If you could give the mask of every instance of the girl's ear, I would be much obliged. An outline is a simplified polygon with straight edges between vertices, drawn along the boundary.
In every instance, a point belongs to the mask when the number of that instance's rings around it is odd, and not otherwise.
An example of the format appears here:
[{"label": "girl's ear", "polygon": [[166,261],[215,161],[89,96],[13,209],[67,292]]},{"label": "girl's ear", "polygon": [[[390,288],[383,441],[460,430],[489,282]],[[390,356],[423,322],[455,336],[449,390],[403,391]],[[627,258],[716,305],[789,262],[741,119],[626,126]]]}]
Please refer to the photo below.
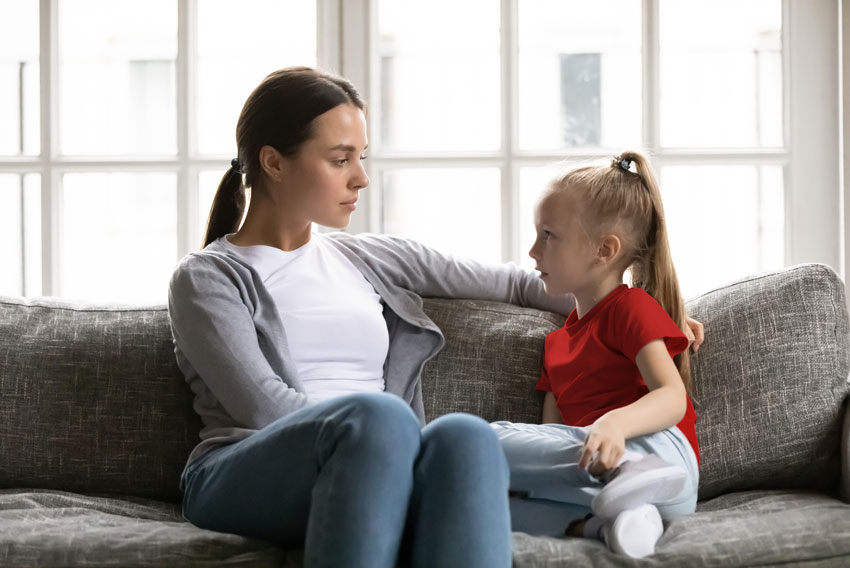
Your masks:
[{"label": "girl's ear", "polygon": [[620,239],[616,235],[610,234],[603,238],[596,252],[598,262],[602,264],[609,264],[617,258],[622,247]]}]

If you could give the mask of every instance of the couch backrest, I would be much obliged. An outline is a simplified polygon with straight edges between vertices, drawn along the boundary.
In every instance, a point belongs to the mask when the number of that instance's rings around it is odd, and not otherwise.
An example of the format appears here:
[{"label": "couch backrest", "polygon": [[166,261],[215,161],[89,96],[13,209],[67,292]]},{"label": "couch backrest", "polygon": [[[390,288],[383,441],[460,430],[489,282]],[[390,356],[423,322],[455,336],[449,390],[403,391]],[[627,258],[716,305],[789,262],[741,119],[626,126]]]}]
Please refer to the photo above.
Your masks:
[{"label": "couch backrest", "polygon": [[201,423],[192,410],[192,395],[175,364],[167,312],[164,307],[149,308],[87,305],[46,298],[34,299],[0,298],[0,488],[17,487],[49,488],[81,492],[119,493],[171,500],[179,499],[178,479],[189,451],[197,442]]},{"label": "couch backrest", "polygon": [[[190,450],[197,443],[200,423],[191,406],[192,396],[175,364],[167,313],[163,307],[94,306],[51,299],[0,298],[0,487],[40,487],[85,492],[107,492],[177,500],[179,475]],[[843,283],[831,269],[821,265],[803,265],[735,282],[687,302],[689,313],[705,324],[707,341],[694,358],[694,397],[702,458],[700,498],[753,487],[798,487],[833,489],[838,477],[839,410],[847,389],[850,343]],[[542,396],[533,389],[539,376],[544,336],[564,323],[563,316],[505,304],[466,300],[425,299],[425,310],[446,335],[447,345],[423,370],[423,395],[428,419],[453,411],[468,411],[491,421],[539,422]]]},{"label": "couch backrest", "polygon": [[837,486],[839,474],[840,409],[846,394],[850,355],[850,335],[844,284],[830,267],[818,264],[805,264],[778,271],[751,276],[694,298],[686,304],[690,315],[704,324],[707,340],[694,359],[694,401],[698,417],[697,428],[702,456],[700,498],[705,499],[725,492],[753,488],[804,488],[831,490]]}]

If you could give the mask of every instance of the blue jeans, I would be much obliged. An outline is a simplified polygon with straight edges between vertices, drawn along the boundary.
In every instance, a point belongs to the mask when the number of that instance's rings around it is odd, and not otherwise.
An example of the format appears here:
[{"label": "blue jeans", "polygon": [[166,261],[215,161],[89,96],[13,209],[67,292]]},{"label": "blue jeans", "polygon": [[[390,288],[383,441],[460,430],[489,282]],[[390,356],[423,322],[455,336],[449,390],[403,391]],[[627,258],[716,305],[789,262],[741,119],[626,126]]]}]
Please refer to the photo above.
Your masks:
[{"label": "blue jeans", "polygon": [[[527,494],[527,498],[510,498],[512,529],[534,535],[564,536],[564,529],[573,521],[582,519],[591,512],[591,503],[602,487],[601,483],[577,465],[589,428],[550,424],[523,424],[507,422],[496,422],[491,425],[499,438],[509,463],[512,489]],[[675,426],[662,431],[626,440],[626,450],[642,454],[651,453],[672,464],[679,465],[688,473],[688,479],[682,492],[669,502],[657,507],[661,517],[666,520],[693,513],[696,507],[699,473],[695,453],[683,433]]]},{"label": "blue jeans", "polygon": [[398,563],[419,567],[507,567],[511,566],[510,525],[507,493],[509,476],[507,464],[496,436],[485,421],[467,414],[449,414],[436,419],[422,429],[412,409],[398,396],[381,393],[347,395],[301,409],[278,420],[244,440],[214,449],[189,466],[184,476],[183,516],[199,527],[269,540],[287,548],[304,548],[305,567],[392,567]]}]

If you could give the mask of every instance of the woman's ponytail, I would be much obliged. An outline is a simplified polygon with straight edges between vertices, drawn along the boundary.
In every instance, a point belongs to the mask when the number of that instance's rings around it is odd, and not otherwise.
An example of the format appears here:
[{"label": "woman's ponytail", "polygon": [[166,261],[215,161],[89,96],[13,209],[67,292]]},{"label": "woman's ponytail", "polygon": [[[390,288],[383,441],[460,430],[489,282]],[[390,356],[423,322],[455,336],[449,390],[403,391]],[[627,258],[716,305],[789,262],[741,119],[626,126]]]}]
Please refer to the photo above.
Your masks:
[{"label": "woman's ponytail", "polygon": [[245,188],[243,184],[243,177],[237,163],[232,165],[223,176],[214,197],[207,222],[202,248],[224,235],[235,232],[239,227],[245,210],[246,202]]}]

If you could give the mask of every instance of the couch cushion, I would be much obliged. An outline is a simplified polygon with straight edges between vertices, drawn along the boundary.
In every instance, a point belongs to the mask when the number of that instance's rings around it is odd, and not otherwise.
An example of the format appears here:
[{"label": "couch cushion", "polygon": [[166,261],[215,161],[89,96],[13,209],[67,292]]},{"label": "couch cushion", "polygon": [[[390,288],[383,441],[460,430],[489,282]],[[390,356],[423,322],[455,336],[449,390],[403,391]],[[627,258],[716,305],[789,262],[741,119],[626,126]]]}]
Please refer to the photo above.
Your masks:
[{"label": "couch cushion", "polygon": [[850,565],[850,505],[821,494],[784,491],[760,491],[727,495],[701,505],[697,513],[671,522],[657,545],[656,554],[638,561],[608,551],[601,542],[587,539],[558,539],[514,533],[514,568],[556,568],[578,566],[611,567],[641,566],[734,567],[767,566],[801,566],[836,567]]},{"label": "couch cushion", "polygon": [[13,487],[53,488],[84,492],[109,492],[175,500],[179,498],[178,478],[189,453],[198,440],[200,422],[192,407],[192,395],[176,366],[166,308],[95,306],[47,298],[32,299],[0,298],[0,459],[0,488]]},{"label": "couch cushion", "polygon": [[424,302],[425,313],[440,327],[446,339],[446,347],[424,366],[422,381],[423,398],[427,420],[451,412],[468,412],[482,417],[489,421],[504,420],[539,423],[543,395],[535,391],[535,385],[540,376],[542,362],[543,340],[547,334],[563,325],[565,317],[554,314],[508,304],[483,301],[426,298]]},{"label": "couch cushion", "polygon": [[693,398],[698,418],[697,427],[702,460],[699,496],[701,500],[726,492],[751,488],[791,488],[834,489],[839,479],[840,410],[847,388],[850,348],[844,284],[832,269],[824,265],[808,264],[745,278],[688,301],[688,313],[705,325],[706,342],[693,359]]},{"label": "couch cushion", "polygon": [[0,566],[186,566],[193,565],[260,566],[302,566],[303,555],[300,551],[285,553],[268,542],[200,529],[183,520],[177,505],[141,499],[128,499],[86,496],[54,491],[0,491]]}]

